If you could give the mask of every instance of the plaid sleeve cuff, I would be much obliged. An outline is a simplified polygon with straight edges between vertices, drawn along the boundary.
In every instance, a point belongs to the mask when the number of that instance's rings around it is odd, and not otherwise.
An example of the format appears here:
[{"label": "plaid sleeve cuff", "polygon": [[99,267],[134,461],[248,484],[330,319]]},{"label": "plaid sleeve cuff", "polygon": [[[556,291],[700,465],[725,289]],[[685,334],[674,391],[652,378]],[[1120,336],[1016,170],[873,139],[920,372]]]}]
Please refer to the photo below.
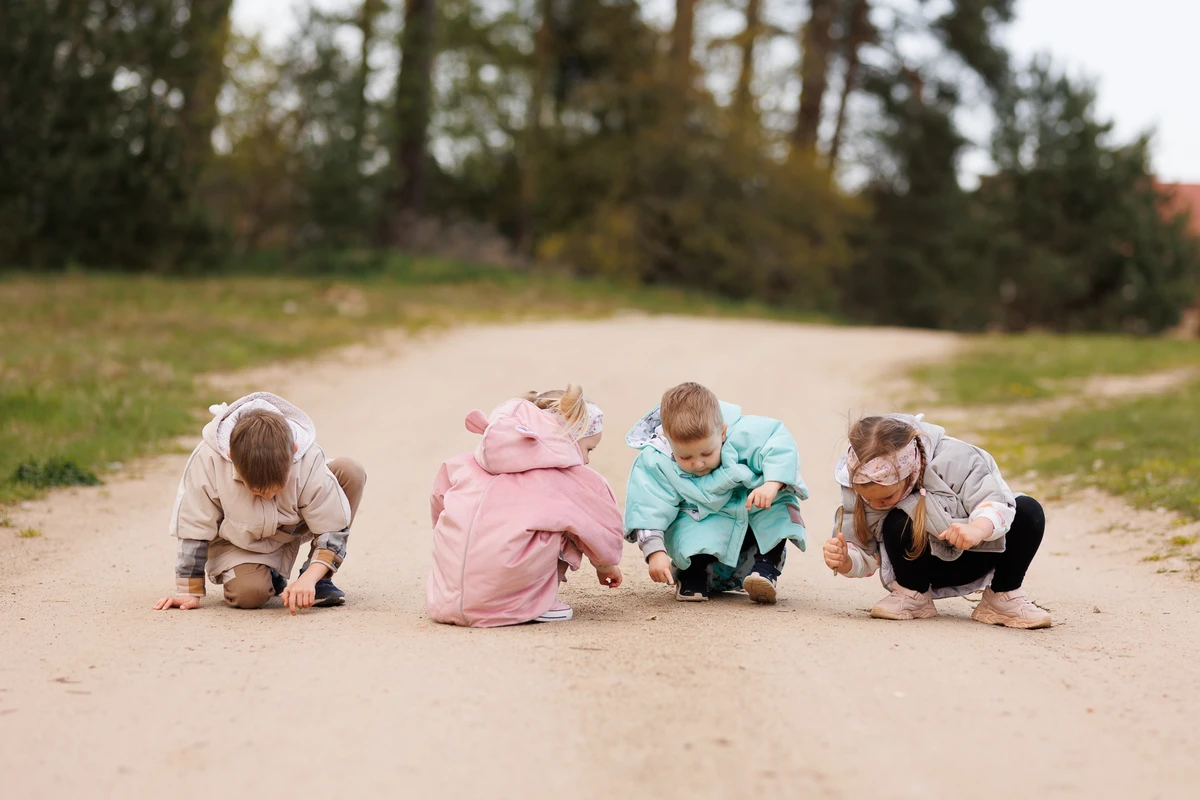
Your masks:
[{"label": "plaid sleeve cuff", "polygon": [[176,583],[176,595],[188,595],[203,598],[206,594],[205,580],[203,576],[198,577],[178,577]]},{"label": "plaid sleeve cuff", "polygon": [[318,549],[312,557],[312,562],[324,564],[329,570],[330,574],[336,572],[342,562],[342,558],[337,555],[333,550],[325,549]]}]

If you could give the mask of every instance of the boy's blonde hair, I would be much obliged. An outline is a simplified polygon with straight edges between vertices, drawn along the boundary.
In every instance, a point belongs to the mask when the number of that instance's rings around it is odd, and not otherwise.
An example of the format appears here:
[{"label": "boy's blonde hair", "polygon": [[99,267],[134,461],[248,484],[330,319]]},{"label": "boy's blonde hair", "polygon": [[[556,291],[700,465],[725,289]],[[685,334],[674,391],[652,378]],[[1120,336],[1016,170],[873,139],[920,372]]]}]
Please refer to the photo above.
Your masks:
[{"label": "boy's blonde hair", "polygon": [[660,407],[661,422],[667,438],[673,442],[686,443],[706,439],[720,431],[723,421],[719,400],[712,391],[697,383],[688,382],[669,389],[663,395]]},{"label": "boy's blonde hair", "polygon": [[574,440],[578,440],[589,427],[589,414],[582,387],[570,382],[565,390],[556,389],[543,392],[529,391],[522,398],[535,404],[538,408],[555,412],[563,421],[564,425]]},{"label": "boy's blonde hair", "polygon": [[230,436],[230,457],[240,477],[247,487],[254,491],[278,490],[287,484],[295,451],[293,435],[287,420],[280,414],[260,409],[253,409],[240,414]]},{"label": "boy's blonde hair", "polygon": [[[927,465],[927,455],[918,429],[909,423],[895,417],[871,416],[859,420],[851,426],[848,437],[851,446],[858,459],[858,464],[850,475],[851,485],[859,471],[874,459],[882,457],[887,458],[904,449],[915,440],[920,459],[913,491],[919,493],[923,487],[924,476]],[[905,552],[908,559],[915,559],[924,552],[927,540],[925,495],[920,495],[911,520],[912,546]],[[855,533],[860,542],[865,545],[870,537],[866,517],[866,504],[862,496],[857,494],[854,515]]]}]

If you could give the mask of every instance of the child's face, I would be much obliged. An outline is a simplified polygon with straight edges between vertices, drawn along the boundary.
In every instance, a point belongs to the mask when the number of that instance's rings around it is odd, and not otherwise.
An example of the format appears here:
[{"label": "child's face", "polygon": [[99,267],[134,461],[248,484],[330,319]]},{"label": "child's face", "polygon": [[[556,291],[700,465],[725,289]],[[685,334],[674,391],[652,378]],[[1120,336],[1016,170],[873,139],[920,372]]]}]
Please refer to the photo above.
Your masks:
[{"label": "child's face", "polygon": [[709,474],[721,464],[721,448],[724,441],[727,426],[723,425],[721,429],[706,438],[689,442],[681,442],[669,441],[675,460],[679,467],[690,474],[701,476]]},{"label": "child's face", "polygon": [[274,497],[276,495],[282,492],[283,487],[276,487],[278,488],[264,489],[249,489],[252,495],[263,499],[270,502]]},{"label": "child's face", "polygon": [[887,510],[892,508],[906,496],[907,483],[903,481],[894,485],[868,484],[855,484],[853,487],[856,493],[872,508],[876,510]]},{"label": "child's face", "polygon": [[601,440],[603,433],[602,431],[595,434],[581,438],[577,442],[583,458],[583,462],[585,465],[590,463],[590,452],[597,447]]}]

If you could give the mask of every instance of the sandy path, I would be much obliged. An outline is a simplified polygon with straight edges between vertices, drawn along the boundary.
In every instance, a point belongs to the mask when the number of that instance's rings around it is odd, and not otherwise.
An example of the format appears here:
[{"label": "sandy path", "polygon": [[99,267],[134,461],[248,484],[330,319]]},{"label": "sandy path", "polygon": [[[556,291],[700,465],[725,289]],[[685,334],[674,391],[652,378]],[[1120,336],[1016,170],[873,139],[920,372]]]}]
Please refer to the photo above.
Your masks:
[{"label": "sandy path", "polygon": [[[869,620],[863,611],[883,593],[877,580],[833,580],[818,554],[835,502],[830,473],[847,415],[867,408],[896,352],[924,358],[948,352],[953,340],[926,334],[751,323],[631,319],[464,329],[349,364],[318,364],[270,385],[312,413],[327,453],[358,456],[371,476],[340,583],[351,604],[290,618],[277,604],[253,613],[225,609],[213,591],[198,612],[152,612],[149,605],[171,586],[174,544],[164,531],[183,457],[162,457],[103,489],[64,492],[17,515],[46,534],[27,541],[0,530],[0,765],[5,797],[201,797],[376,796],[494,798],[591,797],[1195,797],[1200,685],[1196,584],[1153,574],[1128,535],[1106,531],[1103,517],[1084,506],[1051,508],[1051,529],[1028,583],[1032,593],[1055,612],[1056,628],[1030,633],[988,628],[969,620],[966,600],[943,601],[938,620],[903,624]],[[592,461],[620,491],[633,454],[622,442],[624,430],[672,383],[695,378],[751,412],[781,417],[796,434],[814,497],[805,507],[813,541],[807,555],[791,550],[777,607],[754,607],[732,596],[700,607],[678,603],[646,577],[635,547],[625,549],[626,588],[609,592],[581,571],[563,591],[578,613],[571,624],[474,631],[433,625],[422,614],[429,547],[427,492],[439,461],[474,444],[461,418],[528,388],[559,386],[576,379],[607,409],[608,437]]]}]

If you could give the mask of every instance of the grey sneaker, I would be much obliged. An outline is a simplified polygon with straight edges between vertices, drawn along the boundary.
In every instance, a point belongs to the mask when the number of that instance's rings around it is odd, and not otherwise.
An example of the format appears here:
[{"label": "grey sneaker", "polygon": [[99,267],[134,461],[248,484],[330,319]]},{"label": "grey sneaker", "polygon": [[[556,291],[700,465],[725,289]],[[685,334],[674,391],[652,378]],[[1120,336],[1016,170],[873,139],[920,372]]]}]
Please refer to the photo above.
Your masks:
[{"label": "grey sneaker", "polygon": [[921,593],[902,587],[897,583],[893,583],[891,593],[876,604],[870,611],[870,616],[878,619],[900,620],[925,619],[935,617],[937,613],[933,603],[931,591]]},{"label": "grey sneaker", "polygon": [[1017,589],[1009,592],[995,593],[989,587],[984,590],[982,599],[972,614],[973,619],[982,623],[1021,629],[1036,629],[1050,627],[1052,622],[1050,613],[1034,604],[1027,596],[1023,589]]}]

